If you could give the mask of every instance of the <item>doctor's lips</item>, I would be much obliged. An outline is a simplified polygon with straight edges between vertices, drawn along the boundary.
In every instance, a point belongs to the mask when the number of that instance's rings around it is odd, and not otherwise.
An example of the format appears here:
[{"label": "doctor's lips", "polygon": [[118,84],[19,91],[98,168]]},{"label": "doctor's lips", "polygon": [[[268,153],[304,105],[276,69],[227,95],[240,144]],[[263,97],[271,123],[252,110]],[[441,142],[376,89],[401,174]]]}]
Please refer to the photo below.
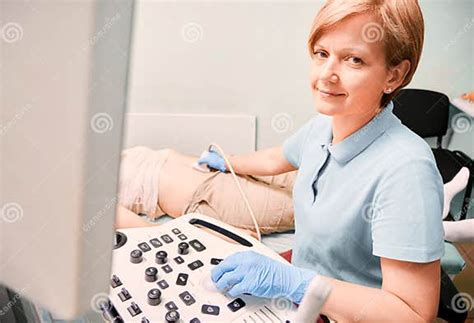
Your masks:
[{"label": "doctor's lips", "polygon": [[333,91],[325,90],[318,88],[315,89],[322,95],[320,96],[327,97],[339,97],[346,96],[344,95],[346,94]]}]

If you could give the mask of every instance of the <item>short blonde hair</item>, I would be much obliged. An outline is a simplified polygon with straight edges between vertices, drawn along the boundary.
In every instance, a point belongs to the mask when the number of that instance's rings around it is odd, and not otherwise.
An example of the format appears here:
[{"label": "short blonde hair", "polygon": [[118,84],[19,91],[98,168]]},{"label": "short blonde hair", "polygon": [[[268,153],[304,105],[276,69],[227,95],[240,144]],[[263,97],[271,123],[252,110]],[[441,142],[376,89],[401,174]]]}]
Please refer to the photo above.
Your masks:
[{"label": "short blonde hair", "polygon": [[392,67],[397,65],[406,59],[410,61],[411,66],[402,83],[399,87],[389,94],[383,94],[381,104],[383,108],[402,88],[410,83],[418,65],[422,51],[424,39],[424,20],[417,0],[328,0],[319,11],[315,18],[308,41],[309,52],[312,58],[315,43],[326,31],[334,27],[341,21],[346,18],[359,14],[369,13],[374,15],[377,23],[368,24],[364,27],[362,37],[369,42],[380,41],[384,43],[386,66]]}]

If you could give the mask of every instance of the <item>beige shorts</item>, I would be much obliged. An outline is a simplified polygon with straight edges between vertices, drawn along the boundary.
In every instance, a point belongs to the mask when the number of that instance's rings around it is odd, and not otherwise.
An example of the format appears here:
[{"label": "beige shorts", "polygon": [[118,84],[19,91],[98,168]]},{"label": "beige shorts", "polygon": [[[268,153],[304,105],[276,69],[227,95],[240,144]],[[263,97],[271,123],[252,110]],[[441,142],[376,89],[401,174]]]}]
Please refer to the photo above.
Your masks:
[{"label": "beige shorts", "polygon": [[170,149],[153,150],[149,148],[141,146],[137,146],[122,151],[121,158],[119,185],[119,204],[137,214],[144,213],[153,218],[163,215],[165,213],[159,208],[158,193],[160,172],[170,153]]},{"label": "beige shorts", "polygon": [[[255,215],[262,234],[286,231],[294,228],[294,215],[292,203],[292,190],[295,172],[274,176],[237,176],[240,184],[249,201]],[[183,214],[187,213],[196,212],[210,216],[236,227],[256,231],[253,222],[245,203],[231,174],[217,172],[199,185],[188,204],[184,207]]]}]

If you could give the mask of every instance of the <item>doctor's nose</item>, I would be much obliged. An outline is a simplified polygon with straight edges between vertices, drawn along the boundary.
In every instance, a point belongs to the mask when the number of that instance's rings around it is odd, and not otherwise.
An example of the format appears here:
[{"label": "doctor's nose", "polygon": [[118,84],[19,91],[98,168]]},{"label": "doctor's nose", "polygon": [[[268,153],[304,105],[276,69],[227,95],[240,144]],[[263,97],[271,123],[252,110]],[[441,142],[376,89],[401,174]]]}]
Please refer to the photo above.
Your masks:
[{"label": "doctor's nose", "polygon": [[332,83],[337,83],[339,80],[339,74],[337,68],[337,63],[333,60],[328,59],[324,64],[320,66],[319,71],[319,80],[324,81]]}]

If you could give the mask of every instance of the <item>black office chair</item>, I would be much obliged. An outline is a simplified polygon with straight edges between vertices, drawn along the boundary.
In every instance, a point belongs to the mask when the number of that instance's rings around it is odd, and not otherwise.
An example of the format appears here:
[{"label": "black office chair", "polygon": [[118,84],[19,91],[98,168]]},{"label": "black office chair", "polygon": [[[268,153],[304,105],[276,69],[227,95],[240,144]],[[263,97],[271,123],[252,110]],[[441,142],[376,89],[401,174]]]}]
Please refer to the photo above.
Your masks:
[{"label": "black office chair", "polygon": [[468,313],[470,309],[469,307],[471,304],[466,301],[460,294],[456,287],[448,275],[441,268],[441,281],[440,296],[437,317],[447,321],[451,323],[463,323],[467,318]]},{"label": "black office chair", "polygon": [[451,214],[449,215],[452,220],[465,220],[468,211],[474,176],[473,160],[463,152],[457,150],[451,151],[442,147],[442,139],[446,134],[448,129],[449,109],[449,100],[447,96],[441,93],[427,90],[413,89],[403,89],[394,99],[394,113],[402,122],[406,126],[423,138],[432,137],[437,137],[437,147],[432,149],[438,168],[443,179],[443,183],[449,182],[459,171],[463,167],[467,167],[470,171],[470,176],[466,188],[460,215],[459,217],[455,217]]},{"label": "black office chair", "polygon": [[[455,217],[451,214],[448,216],[450,220],[464,220],[468,212],[473,180],[473,162],[471,158],[461,151],[451,151],[442,147],[442,139],[446,134],[448,129],[449,113],[449,100],[447,96],[441,93],[427,90],[415,89],[403,89],[394,99],[394,113],[401,121],[406,126],[423,138],[432,137],[437,137],[437,147],[432,149],[436,162],[444,183],[449,182],[459,171],[463,167],[467,167],[470,171],[470,175],[466,189],[461,210],[459,217]],[[441,269],[441,291],[438,310],[438,317],[450,322],[463,322],[467,319],[468,310],[467,305],[463,299],[457,299],[456,304],[453,304],[453,298],[456,302],[455,296],[459,293],[455,286],[447,274]]]}]

